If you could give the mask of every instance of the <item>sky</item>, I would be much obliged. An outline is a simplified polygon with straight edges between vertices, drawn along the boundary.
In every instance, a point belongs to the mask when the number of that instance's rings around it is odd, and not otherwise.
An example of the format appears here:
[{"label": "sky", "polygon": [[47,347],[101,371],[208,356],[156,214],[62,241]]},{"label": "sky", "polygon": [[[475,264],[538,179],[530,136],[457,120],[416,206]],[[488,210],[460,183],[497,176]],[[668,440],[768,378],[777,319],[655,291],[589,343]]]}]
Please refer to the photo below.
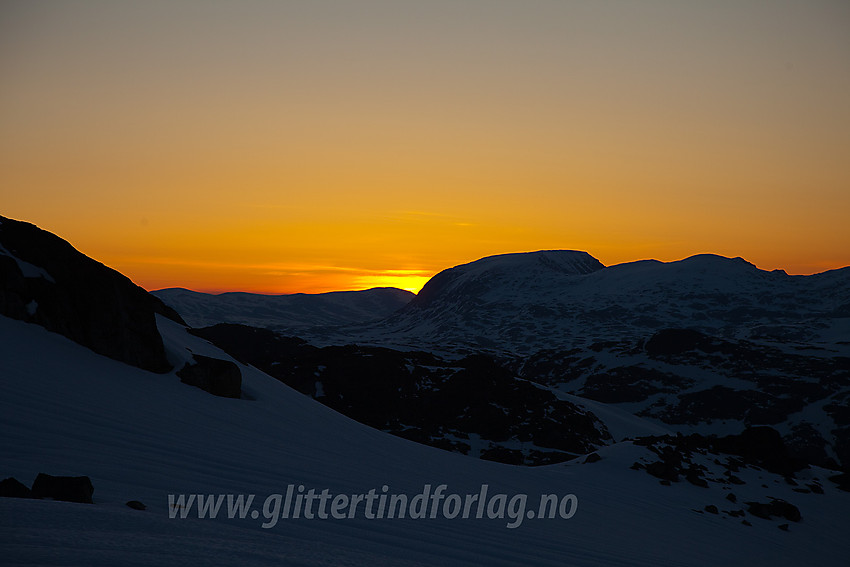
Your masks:
[{"label": "sky", "polygon": [[762,268],[807,274],[850,265],[850,2],[843,0],[718,0],[711,2],[660,0],[437,0],[183,1],[3,0],[0,4],[0,214],[35,223],[147,288],[184,287],[201,291],[316,292],[390,286],[416,290],[438,271],[488,255],[543,249],[583,249],[607,265],[649,258],[670,261],[705,252],[742,257]]}]

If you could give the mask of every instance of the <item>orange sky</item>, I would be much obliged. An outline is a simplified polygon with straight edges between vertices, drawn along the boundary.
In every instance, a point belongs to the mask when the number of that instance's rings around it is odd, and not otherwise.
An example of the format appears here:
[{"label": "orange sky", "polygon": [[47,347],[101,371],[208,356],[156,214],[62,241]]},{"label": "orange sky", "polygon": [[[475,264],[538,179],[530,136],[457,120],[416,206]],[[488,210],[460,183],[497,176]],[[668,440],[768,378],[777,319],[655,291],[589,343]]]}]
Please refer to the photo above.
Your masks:
[{"label": "orange sky", "polygon": [[177,286],[207,291],[312,292],[388,285],[416,289],[440,269],[496,253],[558,248],[586,250],[606,264],[649,258],[676,260],[702,251],[743,257],[762,268],[807,274],[850,264],[850,3],[843,1],[635,2],[469,1],[147,2],[6,0],[0,10],[0,214],[33,222],[66,238],[80,250],[117,269],[148,289]]}]

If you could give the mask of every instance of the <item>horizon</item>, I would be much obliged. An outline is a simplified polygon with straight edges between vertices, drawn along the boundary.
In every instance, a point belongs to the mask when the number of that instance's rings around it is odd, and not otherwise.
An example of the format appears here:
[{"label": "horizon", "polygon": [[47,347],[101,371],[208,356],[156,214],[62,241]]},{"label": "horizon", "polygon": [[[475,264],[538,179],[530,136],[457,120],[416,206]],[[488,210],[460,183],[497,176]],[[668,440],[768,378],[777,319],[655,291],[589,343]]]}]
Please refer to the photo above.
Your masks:
[{"label": "horizon", "polygon": [[[221,295],[231,293],[244,293],[262,295],[313,295],[365,291],[376,289],[396,289],[417,295],[428,281],[439,273],[446,270],[462,265],[493,257],[518,254],[531,254],[541,252],[579,252],[588,254],[595,258],[593,254],[587,251],[568,249],[551,249],[549,250],[534,250],[496,254],[480,258],[452,266],[448,266],[425,278],[420,286],[407,288],[390,285],[379,285],[366,288],[325,290],[321,291],[299,291],[279,293],[273,292],[258,292],[239,289],[215,290],[192,289],[182,286],[173,286],[162,288],[150,289],[144,288],[149,292],[162,291],[172,289],[178,289],[187,291],[212,295]],[[762,271],[780,271],[789,276],[808,276],[821,274],[830,271],[850,268],[850,265],[842,266],[808,274],[794,274],[780,268],[775,268],[771,270],[767,270],[740,256],[725,256],[707,252],[693,254],[674,260],[665,261],[652,258],[644,258],[612,264],[603,264],[603,269],[633,263],[648,261],[655,261],[667,264],[684,261],[697,256],[717,256],[729,260],[741,259]],[[412,283],[409,281],[405,282],[403,277],[401,283]]]},{"label": "horizon", "polygon": [[[128,277],[137,285],[149,292],[177,289],[213,295],[220,295],[230,293],[243,293],[265,295],[290,295],[303,294],[310,295],[334,293],[364,291],[382,288],[391,288],[418,294],[428,281],[442,271],[488,258],[501,256],[545,252],[577,252],[587,254],[598,261],[606,268],[632,263],[647,261],[654,261],[668,264],[682,261],[698,256],[716,256],[729,260],[740,259],[762,271],[780,271],[789,276],[809,276],[850,267],[850,263],[843,266],[830,267],[819,271],[808,273],[794,273],[781,267],[773,268],[765,268],[740,255],[729,255],[712,252],[697,252],[678,258],[668,260],[646,257],[612,263],[606,263],[589,251],[570,248],[552,248],[498,253],[471,259],[440,268],[429,275],[405,273],[410,271],[389,269],[382,271],[373,271],[368,278],[360,277],[357,281],[369,280],[376,283],[365,287],[355,287],[327,289],[323,288],[307,290],[283,291],[241,288],[190,287],[179,283],[158,287],[145,286],[138,282],[132,275],[107,262],[86,253],[78,248],[74,242],[27,219],[11,219],[21,222],[26,222],[52,233],[66,241],[79,251]],[[0,210],[0,216],[4,216]]]},{"label": "horizon", "polygon": [[316,293],[390,286],[418,291],[429,277],[448,267],[515,250],[585,249],[606,266],[649,258],[670,262],[705,252],[744,259],[760,268],[804,276],[850,265],[850,169],[846,165],[850,121],[850,3],[833,0],[775,4],[751,0],[722,4],[647,2],[437,1],[422,4],[378,0],[289,3],[243,2],[117,3],[99,0],[64,3],[12,0],[0,5],[0,71],[5,80],[0,96],[0,184],[5,214],[47,229],[149,290],[179,287],[207,292]]}]

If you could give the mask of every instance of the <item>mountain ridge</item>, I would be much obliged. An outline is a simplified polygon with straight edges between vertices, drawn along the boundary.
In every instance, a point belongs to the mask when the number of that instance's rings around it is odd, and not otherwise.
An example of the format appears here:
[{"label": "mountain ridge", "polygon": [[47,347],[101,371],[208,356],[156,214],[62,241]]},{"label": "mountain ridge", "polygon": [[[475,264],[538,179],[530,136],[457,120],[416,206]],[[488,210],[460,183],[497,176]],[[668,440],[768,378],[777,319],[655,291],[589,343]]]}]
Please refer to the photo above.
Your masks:
[{"label": "mountain ridge", "polygon": [[272,295],[243,292],[226,292],[218,294],[211,294],[180,288],[168,288],[154,291],[150,293],[178,311],[191,326],[206,326],[218,323],[242,323],[254,326],[274,328],[283,332],[298,332],[305,328],[363,323],[385,317],[405,305],[414,297],[412,293],[396,288],[380,287],[366,290],[331,292],[312,294],[301,293]]}]

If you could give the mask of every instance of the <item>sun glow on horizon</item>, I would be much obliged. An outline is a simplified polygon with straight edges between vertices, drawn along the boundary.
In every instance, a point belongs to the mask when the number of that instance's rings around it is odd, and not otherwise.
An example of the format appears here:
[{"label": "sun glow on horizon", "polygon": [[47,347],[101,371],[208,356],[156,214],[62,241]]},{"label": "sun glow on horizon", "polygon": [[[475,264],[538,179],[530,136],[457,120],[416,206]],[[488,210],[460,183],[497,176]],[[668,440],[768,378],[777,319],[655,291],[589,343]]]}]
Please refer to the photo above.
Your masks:
[{"label": "sun glow on horizon", "polygon": [[417,270],[387,270],[382,273],[378,273],[360,276],[356,276],[352,281],[352,285],[359,289],[368,289],[380,287],[388,287],[397,288],[417,294],[433,275]]}]

